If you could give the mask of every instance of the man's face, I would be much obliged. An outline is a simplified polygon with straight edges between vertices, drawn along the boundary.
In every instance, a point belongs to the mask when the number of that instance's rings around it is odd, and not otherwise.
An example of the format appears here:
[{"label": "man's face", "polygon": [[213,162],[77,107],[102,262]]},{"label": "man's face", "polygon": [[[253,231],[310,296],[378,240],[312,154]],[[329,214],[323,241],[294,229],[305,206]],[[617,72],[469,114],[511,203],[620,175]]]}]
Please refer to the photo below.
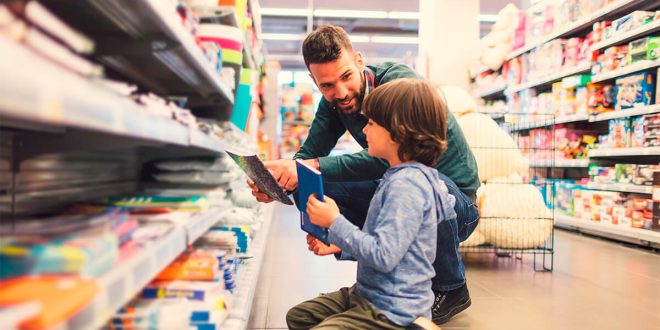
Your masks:
[{"label": "man's face", "polygon": [[360,108],[362,99],[363,77],[363,73],[364,65],[361,53],[351,54],[347,51],[342,50],[341,55],[338,59],[330,62],[309,65],[309,70],[312,77],[324,98],[334,106],[339,111],[345,114],[352,114],[358,112]]}]

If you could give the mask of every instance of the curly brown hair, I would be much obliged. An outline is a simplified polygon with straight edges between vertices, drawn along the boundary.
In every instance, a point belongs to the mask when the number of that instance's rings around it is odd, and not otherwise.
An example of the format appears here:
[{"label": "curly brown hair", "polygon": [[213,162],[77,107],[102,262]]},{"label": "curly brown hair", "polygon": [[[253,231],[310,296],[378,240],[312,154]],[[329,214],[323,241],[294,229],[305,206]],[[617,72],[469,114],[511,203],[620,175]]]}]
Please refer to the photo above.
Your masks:
[{"label": "curly brown hair", "polygon": [[436,88],[428,81],[410,78],[404,78],[391,81],[378,87],[365,98],[362,107],[364,115],[389,131],[392,140],[399,144],[398,156],[403,161],[416,161],[429,166],[436,166],[447,146],[446,137],[446,126],[447,106]]},{"label": "curly brown hair", "polygon": [[308,69],[310,64],[321,64],[337,60],[341,55],[343,50],[352,55],[354,51],[348,35],[344,29],[340,27],[332,25],[323,25],[311,32],[305,39],[302,46],[303,58]]}]

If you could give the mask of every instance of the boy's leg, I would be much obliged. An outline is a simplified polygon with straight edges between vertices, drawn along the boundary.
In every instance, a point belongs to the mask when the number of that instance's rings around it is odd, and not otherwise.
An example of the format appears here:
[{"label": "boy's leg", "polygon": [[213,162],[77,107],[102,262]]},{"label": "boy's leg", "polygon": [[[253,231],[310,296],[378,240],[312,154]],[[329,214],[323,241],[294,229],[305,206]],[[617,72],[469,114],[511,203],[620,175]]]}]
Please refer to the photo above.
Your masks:
[{"label": "boy's leg", "polygon": [[372,306],[367,300],[355,294],[354,287],[349,289],[349,309],[341,313],[335,314],[327,318],[312,329],[319,330],[352,329],[376,329],[399,330],[407,328],[393,323],[383,314]]},{"label": "boy's leg", "polygon": [[314,327],[330,316],[341,313],[349,309],[349,288],[344,287],[337,291],[321,295],[313,299],[304,302],[295,306],[288,311],[286,317],[286,321],[289,329],[310,329]]},{"label": "boy's leg", "polygon": [[455,315],[469,307],[471,303],[465,282],[465,269],[458,249],[460,242],[466,239],[472,232],[478,222],[478,213],[476,205],[473,200],[461,192],[452,180],[440,173],[440,179],[444,181],[449,193],[456,198],[455,210],[457,214],[457,219],[441,222],[438,226],[436,257],[433,265],[437,275],[432,279],[432,286],[436,296],[433,307],[433,321],[438,324],[442,324]]}]

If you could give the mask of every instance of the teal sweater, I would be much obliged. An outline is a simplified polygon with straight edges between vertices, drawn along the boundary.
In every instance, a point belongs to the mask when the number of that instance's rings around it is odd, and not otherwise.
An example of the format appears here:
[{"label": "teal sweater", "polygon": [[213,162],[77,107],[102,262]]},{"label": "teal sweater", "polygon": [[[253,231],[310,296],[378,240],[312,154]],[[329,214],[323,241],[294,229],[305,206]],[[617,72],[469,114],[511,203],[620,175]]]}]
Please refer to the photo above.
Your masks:
[{"label": "teal sweater", "polygon": [[[368,155],[366,137],[362,130],[368,119],[360,113],[345,115],[334,109],[330,103],[323,99],[320,103],[310,129],[308,137],[294,159],[309,159],[318,158],[320,168],[325,180],[330,182],[345,181],[362,181],[380,179],[388,168],[388,164],[383,160]],[[465,194],[470,195],[475,194],[479,184],[476,161],[466,141],[462,131],[452,113],[448,111],[447,120],[447,139],[448,147],[436,167],[438,171],[451,179]],[[410,68],[404,65],[387,62],[377,66],[367,66],[367,70],[371,70],[374,75],[374,81],[376,87],[392,80],[410,77],[417,78],[416,73]],[[328,156],[340,138],[347,130],[360,145],[366,149],[357,153],[337,156]]]}]

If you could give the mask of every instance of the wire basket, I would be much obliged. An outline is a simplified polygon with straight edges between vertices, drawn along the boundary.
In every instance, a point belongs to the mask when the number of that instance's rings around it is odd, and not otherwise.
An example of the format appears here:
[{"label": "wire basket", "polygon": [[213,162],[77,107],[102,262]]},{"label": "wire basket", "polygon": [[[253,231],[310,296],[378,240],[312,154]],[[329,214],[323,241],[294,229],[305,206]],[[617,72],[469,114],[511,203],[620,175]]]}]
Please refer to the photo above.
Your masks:
[{"label": "wire basket", "polygon": [[[555,148],[554,115],[538,115],[531,117],[527,114],[495,114],[489,113],[488,116],[504,120],[499,125],[502,130],[479,123],[479,130],[466,129],[462,122],[463,118],[459,118],[467,139],[480,167],[480,177],[487,180],[482,185],[477,195],[480,212],[479,224],[472,234],[460,247],[461,253],[492,253],[500,257],[512,257],[522,260],[524,255],[533,255],[534,271],[553,271],[554,241],[554,182],[545,178],[550,177],[555,164]],[[484,114],[472,114],[476,117]],[[508,137],[502,133],[508,133]]]}]

